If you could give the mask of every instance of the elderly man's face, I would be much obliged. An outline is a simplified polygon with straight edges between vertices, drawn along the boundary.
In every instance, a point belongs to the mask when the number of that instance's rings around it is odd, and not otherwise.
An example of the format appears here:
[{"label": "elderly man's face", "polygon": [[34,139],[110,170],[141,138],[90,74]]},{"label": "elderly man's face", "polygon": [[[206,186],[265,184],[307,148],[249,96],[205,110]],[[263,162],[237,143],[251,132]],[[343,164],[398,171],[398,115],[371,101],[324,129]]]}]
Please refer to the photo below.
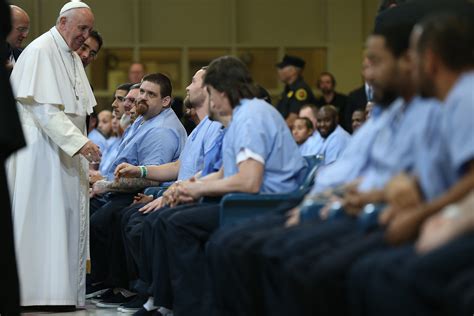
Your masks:
[{"label": "elderly man's face", "polygon": [[84,67],[87,67],[96,57],[98,53],[99,49],[99,44],[95,38],[91,37],[89,37],[76,52],[79,56],[80,57]]},{"label": "elderly man's face", "polygon": [[93,28],[94,22],[94,17],[90,9],[86,8],[81,8],[79,9],[74,9],[66,15],[61,18],[58,28],[59,28],[59,31],[70,48],[75,51],[79,49],[84,43],[89,36]]}]

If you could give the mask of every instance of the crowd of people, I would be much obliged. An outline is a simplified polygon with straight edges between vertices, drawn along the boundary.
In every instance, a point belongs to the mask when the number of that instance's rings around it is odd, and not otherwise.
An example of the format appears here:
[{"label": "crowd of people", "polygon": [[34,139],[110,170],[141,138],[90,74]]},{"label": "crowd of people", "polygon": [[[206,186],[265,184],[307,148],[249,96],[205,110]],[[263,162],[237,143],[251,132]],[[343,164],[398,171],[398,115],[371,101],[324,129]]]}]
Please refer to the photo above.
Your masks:
[{"label": "crowd of people", "polygon": [[[474,5],[468,0],[383,1],[372,33],[368,35],[362,68],[363,85],[346,96],[336,91],[336,78],[329,72],[321,72],[317,84],[322,96],[316,97],[303,77],[305,60],[287,54],[276,66],[278,77],[286,85],[275,107],[270,103],[268,93],[254,81],[245,64],[233,56],[221,56],[192,75],[182,107],[196,126],[188,132],[174,109],[172,81],[164,73],[148,73],[141,63],[131,64],[128,82],[117,86],[110,109],[94,114],[95,97],[84,70],[99,53],[104,41],[94,28],[94,13],[85,2],[69,2],[62,6],[55,26],[20,51],[30,25],[26,11],[11,5],[12,27],[2,61],[11,85],[27,146],[8,157],[6,170],[12,206],[13,230],[21,295],[20,306],[63,311],[85,305],[86,298],[98,307],[140,315],[473,315],[474,303]],[[271,210],[224,223],[221,199],[229,193],[247,193],[242,197],[262,204],[267,196],[302,193],[282,201]],[[18,314],[18,297],[0,303],[0,314]],[[21,130],[13,150],[23,146]],[[308,179],[313,183],[306,192],[302,188]],[[86,273],[86,259],[90,258],[90,271]]]}]

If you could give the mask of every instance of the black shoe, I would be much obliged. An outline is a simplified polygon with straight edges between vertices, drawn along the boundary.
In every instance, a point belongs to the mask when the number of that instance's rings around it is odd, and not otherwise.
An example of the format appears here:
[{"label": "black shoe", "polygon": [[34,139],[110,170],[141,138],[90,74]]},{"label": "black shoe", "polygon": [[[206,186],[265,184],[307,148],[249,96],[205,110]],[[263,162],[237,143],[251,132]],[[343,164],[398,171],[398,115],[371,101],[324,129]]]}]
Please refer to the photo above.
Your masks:
[{"label": "black shoe", "polygon": [[91,303],[96,304],[100,302],[105,299],[108,299],[114,296],[115,294],[113,290],[114,289],[109,288],[103,293],[99,295],[92,299],[91,298]]},{"label": "black shoe", "polygon": [[146,310],[143,306],[142,308],[137,311],[132,315],[135,316],[161,316],[161,312],[160,314],[157,309],[155,309],[151,311]]},{"label": "black shoe", "polygon": [[85,298],[88,299],[90,299],[98,296],[102,294],[107,291],[108,288],[103,284],[105,283],[99,283],[97,284],[92,284],[86,285],[86,294]]},{"label": "black shoe", "polygon": [[125,303],[127,303],[131,301],[134,297],[135,296],[126,297],[121,293],[119,292],[112,297],[105,299],[102,300],[96,304],[97,307],[102,308],[116,308]]},{"label": "black shoe", "polygon": [[141,309],[148,299],[146,296],[138,295],[136,295],[131,301],[121,305],[117,309],[119,312],[132,313],[137,311]]}]

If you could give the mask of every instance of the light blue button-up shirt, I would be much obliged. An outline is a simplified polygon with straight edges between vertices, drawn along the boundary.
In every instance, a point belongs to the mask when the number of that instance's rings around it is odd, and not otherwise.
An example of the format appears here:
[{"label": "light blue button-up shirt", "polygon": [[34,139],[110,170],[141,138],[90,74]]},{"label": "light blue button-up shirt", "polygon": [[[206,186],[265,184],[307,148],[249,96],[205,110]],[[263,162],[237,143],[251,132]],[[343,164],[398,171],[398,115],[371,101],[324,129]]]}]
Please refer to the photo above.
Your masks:
[{"label": "light blue button-up shirt", "polygon": [[[372,112],[377,114],[371,116],[352,136],[346,148],[336,162],[328,166],[320,167],[315,180],[315,184],[312,189],[311,194],[319,193],[331,188],[339,186],[352,181],[359,177],[367,167],[369,154],[375,139],[380,130],[386,126],[386,121],[389,115],[390,109],[384,110],[380,109]],[[396,106],[394,102],[389,108]],[[398,103],[402,102],[400,99]]]},{"label": "light blue button-up shirt", "polygon": [[273,192],[281,193],[295,190],[303,179],[307,168],[307,164],[301,155],[288,127],[279,112],[272,106],[262,100],[254,98],[255,99],[242,99],[240,104],[234,108],[232,119],[223,140],[223,155],[224,177],[228,177],[238,173],[237,156],[242,150],[247,149],[261,157],[264,161],[264,174],[260,192],[264,193]]},{"label": "light blue button-up shirt", "polygon": [[141,116],[132,124],[120,144],[118,149],[118,153],[114,161],[107,171],[107,179],[110,180],[114,179],[113,173],[116,167],[121,163],[126,162],[135,165],[159,165],[177,160],[186,142],[187,134],[183,126],[172,109],[168,108],[163,110],[160,114],[146,121]]},{"label": "light blue button-up shirt", "polygon": [[203,169],[204,157],[212,147],[216,140],[220,132],[222,126],[220,123],[212,121],[206,116],[196,127],[191,133],[188,138],[185,146],[179,158],[180,162],[180,167],[178,176],[178,180],[184,180],[191,177]]},{"label": "light blue button-up shirt", "polygon": [[[432,99],[423,99],[415,96],[409,103],[399,101],[390,111],[384,127],[377,135],[369,154],[368,166],[362,176],[362,181],[359,186],[359,191],[366,191],[383,188],[391,178],[401,172],[417,175],[421,172],[421,168],[432,168],[440,163],[436,158],[426,160],[426,156],[432,156],[433,145],[441,141],[440,123],[441,119],[441,108],[440,103]],[[421,183],[421,188],[427,199],[433,198],[440,190],[440,184],[434,181],[430,183]]]}]

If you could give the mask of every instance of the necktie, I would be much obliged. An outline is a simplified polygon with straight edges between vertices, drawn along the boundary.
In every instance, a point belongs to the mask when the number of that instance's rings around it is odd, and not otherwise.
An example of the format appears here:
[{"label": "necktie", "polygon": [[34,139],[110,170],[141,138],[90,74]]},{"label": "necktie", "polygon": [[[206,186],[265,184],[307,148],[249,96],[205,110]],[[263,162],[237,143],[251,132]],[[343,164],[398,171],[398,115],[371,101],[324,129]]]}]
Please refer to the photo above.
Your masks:
[{"label": "necktie", "polygon": [[373,90],[371,86],[369,86],[367,90],[367,100],[368,102],[372,102],[373,98]]}]

